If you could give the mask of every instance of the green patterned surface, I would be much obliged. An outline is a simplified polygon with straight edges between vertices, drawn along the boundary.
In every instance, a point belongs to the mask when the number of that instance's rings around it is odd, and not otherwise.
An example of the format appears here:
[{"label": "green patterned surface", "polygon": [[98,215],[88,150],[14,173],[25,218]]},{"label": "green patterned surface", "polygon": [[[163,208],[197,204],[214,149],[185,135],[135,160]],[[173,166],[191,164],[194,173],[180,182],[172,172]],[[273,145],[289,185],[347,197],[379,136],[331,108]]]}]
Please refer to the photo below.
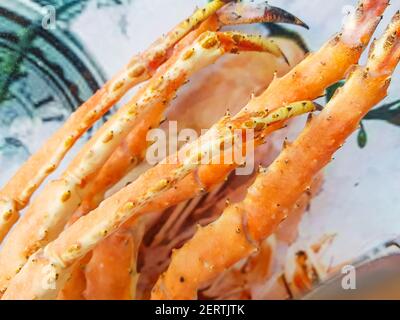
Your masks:
[{"label": "green patterned surface", "polygon": [[[43,142],[41,137],[47,133],[56,129],[80,104],[91,96],[101,85],[106,80],[102,70],[75,35],[69,31],[70,24],[81,15],[91,2],[99,9],[111,6],[129,4],[131,0],[34,0],[2,0],[0,4],[0,162],[0,181],[5,173],[4,168],[8,168],[10,163],[14,164],[21,163]],[[54,7],[56,14],[53,28],[44,28],[43,23],[47,18],[48,11],[46,6]]]}]

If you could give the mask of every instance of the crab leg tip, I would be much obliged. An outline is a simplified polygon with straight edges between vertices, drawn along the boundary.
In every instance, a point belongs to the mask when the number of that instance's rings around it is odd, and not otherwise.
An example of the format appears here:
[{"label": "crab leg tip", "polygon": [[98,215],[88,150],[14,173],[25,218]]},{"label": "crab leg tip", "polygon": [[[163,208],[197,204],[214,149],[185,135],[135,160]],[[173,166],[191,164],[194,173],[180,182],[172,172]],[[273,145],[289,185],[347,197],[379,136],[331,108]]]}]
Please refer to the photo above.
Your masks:
[{"label": "crab leg tip", "polygon": [[218,18],[220,22],[225,25],[235,25],[253,23],[264,23],[268,22],[279,23],[287,23],[301,26],[308,29],[308,26],[301,20],[292,14],[280,8],[268,5],[268,3],[238,2],[230,2],[230,3],[221,8],[217,13]]},{"label": "crab leg tip", "polygon": [[296,23],[298,25],[305,28],[305,29],[310,30],[310,28],[306,23],[301,20],[297,18]]},{"label": "crab leg tip", "polygon": [[265,12],[265,16],[270,16],[272,22],[274,21],[279,22],[288,23],[300,26],[308,30],[310,29],[308,25],[303,21],[294,15],[280,8],[272,6],[267,6]]}]

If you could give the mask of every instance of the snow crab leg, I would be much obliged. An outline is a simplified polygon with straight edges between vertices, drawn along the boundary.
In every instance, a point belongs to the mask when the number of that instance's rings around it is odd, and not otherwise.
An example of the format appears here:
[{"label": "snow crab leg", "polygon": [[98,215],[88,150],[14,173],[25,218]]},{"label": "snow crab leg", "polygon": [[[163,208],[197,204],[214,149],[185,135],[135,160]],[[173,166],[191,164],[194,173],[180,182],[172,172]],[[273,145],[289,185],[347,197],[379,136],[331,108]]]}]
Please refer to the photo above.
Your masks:
[{"label": "snow crab leg", "polygon": [[386,96],[391,76],[400,60],[400,11],[394,17],[386,32],[373,46],[366,66],[357,68],[348,78],[345,85],[317,117],[312,120],[293,144],[286,148],[268,169],[261,171],[257,179],[242,202],[229,206],[216,222],[198,231],[194,237],[180,249],[174,253],[168,269],[160,278],[153,290],[152,299],[192,299],[196,297],[199,285],[213,278],[228,267],[255,251],[262,241],[274,232],[281,221],[285,219],[299,196],[307,189],[315,175],[330,162],[333,154],[357,128],[361,120],[369,110]]}]

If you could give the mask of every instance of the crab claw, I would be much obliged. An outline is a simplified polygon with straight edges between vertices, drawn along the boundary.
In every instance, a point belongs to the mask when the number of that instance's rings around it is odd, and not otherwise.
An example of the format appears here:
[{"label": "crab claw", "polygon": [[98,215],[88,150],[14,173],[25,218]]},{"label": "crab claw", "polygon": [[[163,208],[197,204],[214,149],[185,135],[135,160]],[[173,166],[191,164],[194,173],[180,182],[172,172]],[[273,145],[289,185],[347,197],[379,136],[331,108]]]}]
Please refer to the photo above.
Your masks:
[{"label": "crab claw", "polygon": [[223,25],[233,25],[268,22],[286,23],[298,25],[303,27],[309,29],[308,25],[298,18],[290,13],[280,8],[271,6],[266,3],[255,4],[255,3],[231,2],[221,8],[217,13],[218,18]]}]

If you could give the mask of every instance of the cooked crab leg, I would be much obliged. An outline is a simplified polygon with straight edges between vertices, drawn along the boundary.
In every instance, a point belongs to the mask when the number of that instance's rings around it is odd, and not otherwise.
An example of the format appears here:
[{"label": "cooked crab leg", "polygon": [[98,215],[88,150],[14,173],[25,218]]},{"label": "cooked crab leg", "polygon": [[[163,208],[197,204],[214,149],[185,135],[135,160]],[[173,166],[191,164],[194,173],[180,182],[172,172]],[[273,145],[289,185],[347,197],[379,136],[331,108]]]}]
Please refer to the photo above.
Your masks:
[{"label": "cooked crab leg", "polygon": [[[272,108],[279,106],[282,101],[293,101],[307,98],[312,99],[317,97],[327,86],[341,78],[352,64],[357,62],[364,46],[367,44],[387,4],[387,0],[373,1],[361,1],[355,16],[346,23],[342,33],[329,42],[316,53],[310,56],[283,78],[275,80],[272,86],[265,91],[260,97],[253,99],[245,110],[249,108],[256,109],[258,105],[266,105]],[[191,175],[178,184],[176,188],[180,192],[168,191],[160,202],[171,205],[191,197],[221,182],[234,167],[233,165],[212,165],[200,167],[197,180]],[[101,192],[93,192],[93,194],[101,194]],[[159,210],[153,207],[149,210]],[[201,183],[195,183],[199,179]],[[363,30],[357,32],[353,30]]]},{"label": "cooked crab leg", "polygon": [[[282,79],[277,79],[274,93],[269,88],[263,96],[266,103],[271,99],[281,101],[288,101],[305,96],[310,96],[314,94],[313,98],[319,95],[325,87],[341,78],[349,67],[357,61],[362,51],[362,47],[366,45],[380,19],[380,16],[386,7],[388,1],[362,1],[356,15],[344,26],[342,36],[350,34],[354,28],[364,31],[362,33],[358,33],[353,36],[352,41],[348,41],[347,35],[344,42],[339,35],[327,44],[319,51],[306,59],[303,63]],[[197,174],[191,174],[173,189],[168,191],[160,198],[155,200],[142,211],[161,209],[172,205],[201,193],[205,189],[209,188],[223,180],[226,176],[236,165],[211,165],[209,166],[202,166]],[[316,70],[318,82],[313,78],[308,76],[307,69]]]},{"label": "cooked crab leg", "polygon": [[[280,106],[284,103],[307,99],[314,99],[320,95],[326,87],[342,78],[350,67],[357,62],[364,48],[368,43],[380,19],[381,15],[388,4],[387,0],[365,0],[360,2],[358,9],[353,18],[348,20],[347,24],[343,27],[343,31],[317,52],[311,55],[282,78],[274,80],[270,87],[259,97],[252,99],[244,111],[252,110],[273,109]],[[233,165],[217,165],[213,164],[200,167],[197,180],[191,175],[177,185],[178,192],[167,192],[159,202],[168,204],[170,206],[186,199],[194,197],[205,189],[208,189],[222,181],[234,167]],[[102,194],[101,189],[92,192],[92,199],[96,198],[94,194]],[[88,207],[97,206],[96,202]],[[122,163],[128,161],[120,158]],[[201,183],[195,183],[199,179]],[[109,170],[108,176],[112,175]],[[163,204],[160,208],[154,210],[162,209]],[[116,161],[112,164],[116,165]]]},{"label": "cooked crab leg", "polygon": [[57,296],[57,300],[86,300],[84,293],[87,285],[85,271],[86,264],[90,261],[91,256],[87,255],[79,261],[81,263],[76,263],[71,267],[71,271],[66,283],[62,289]]},{"label": "cooked crab leg", "polygon": [[[142,123],[138,124],[127,137],[122,145],[118,148],[107,162],[93,181],[87,187],[87,195],[84,199],[76,218],[85,214],[96,207],[103,200],[105,192],[116,183],[130,170],[139,163],[143,159],[147,144],[145,137],[148,129],[158,125],[162,117],[162,113],[155,111],[149,114]],[[258,22],[266,22],[270,21],[295,24],[308,28],[306,24],[296,17],[285,11],[279,8],[270,6],[266,3],[258,4],[251,3],[231,2],[217,11],[215,15],[209,18],[208,24],[201,25],[198,29],[205,29],[214,24],[223,25],[229,25],[246,24]],[[188,45],[200,31],[198,30],[189,35],[176,46],[175,50],[181,50],[183,45]],[[218,20],[212,23],[212,19]]]},{"label": "cooked crab leg", "polygon": [[[194,101],[185,97],[193,96],[186,91],[174,105],[173,110],[168,115],[169,120],[176,119],[180,123],[180,127],[207,128],[213,123],[212,117],[204,123],[197,122],[191,125],[191,120],[185,118],[185,114],[193,114],[193,112],[203,114],[206,109],[210,107],[217,110],[213,118],[223,114],[223,111],[228,104],[234,112],[241,106],[243,106],[255,87],[258,93],[271,81],[275,70],[281,73],[285,73],[292,68],[286,65],[279,59],[271,59],[270,55],[265,55],[257,53],[252,53],[228,58],[218,66],[216,72],[206,71],[211,77],[200,76],[199,83],[197,78],[190,80],[195,82],[194,88],[188,90],[205,90],[200,97],[193,97]],[[133,164],[129,163],[132,156],[140,154],[141,146],[146,143],[146,138],[140,139],[132,133],[138,132],[135,127],[122,144],[107,162],[105,166],[101,169],[102,179],[99,173],[89,187],[93,187],[92,196],[88,196],[83,201],[81,206],[73,217],[74,221],[78,218],[96,207],[99,200],[103,198],[102,193],[102,181],[108,182],[117,180],[125,164],[135,166],[137,161]],[[103,284],[115,284],[116,281],[121,278],[117,272],[106,272],[106,270],[113,271],[110,268],[106,269],[101,266],[110,262],[109,258],[101,262],[97,259],[88,263],[83,260],[83,263],[77,262],[81,267],[74,266],[71,278],[66,284],[67,290],[62,289],[62,292],[69,291],[69,287],[74,286],[78,289],[85,286],[78,283],[74,283],[74,279],[80,278],[87,286],[91,286],[90,282],[93,281],[97,282],[98,277],[105,278],[110,278],[107,282],[103,281]],[[99,257],[104,256],[100,251],[104,248],[107,252],[110,245],[119,243],[111,238],[120,238],[119,232],[125,234],[131,227],[126,225],[106,239],[93,250],[93,253]],[[234,80],[236,83],[233,88],[230,80],[230,85],[237,100],[233,101],[231,96],[225,101],[222,88],[227,86],[224,80],[233,78],[236,73],[242,80],[245,79],[251,80],[241,84],[239,79]],[[97,276],[93,276],[87,279],[79,277],[83,269],[90,269],[93,275],[97,269]],[[115,291],[106,287],[96,286],[98,290],[103,289],[102,297],[106,297],[107,294]],[[242,64],[248,57],[249,59],[245,72],[239,71]],[[177,113],[177,109],[182,109],[185,113],[181,116]],[[214,78],[220,81],[215,88],[211,83],[215,83]],[[121,262],[130,260],[125,257],[121,257]],[[89,300],[90,296],[86,290],[85,295]],[[298,56],[298,60],[292,59],[293,63],[301,60]],[[131,136],[137,143],[133,143],[129,136]],[[135,253],[125,252],[126,254],[131,256]],[[147,131],[145,124],[140,127]],[[257,65],[262,66],[262,70],[257,69]],[[301,49],[295,49],[295,52],[301,52]],[[182,121],[188,124],[182,126]],[[70,297],[64,295],[64,300]],[[178,189],[173,191],[181,193]],[[257,76],[258,71],[263,74],[261,74]],[[198,118],[194,114],[193,119]],[[256,75],[252,72],[257,70]],[[77,277],[73,276],[76,271]],[[190,105],[189,110],[185,109]],[[118,183],[122,186],[125,183]],[[136,154],[136,149],[140,152]],[[137,172],[142,169],[134,170]],[[136,225],[131,226],[135,229]],[[234,66],[230,68],[233,62]],[[193,189],[191,184],[189,188]],[[112,262],[116,264],[117,260]],[[134,269],[135,263],[131,269]],[[132,154],[130,150],[134,151]]]},{"label": "cooked crab leg", "polygon": [[[362,50],[358,50],[359,46],[364,46],[368,41],[387,3],[386,1],[363,1],[360,5],[357,16],[353,20],[349,20],[348,24],[343,28],[345,36],[349,34],[356,28],[364,30],[365,34],[358,34],[351,43],[341,44],[337,37],[329,43],[311,58],[306,59],[307,63],[302,69],[295,68],[291,74],[282,79],[275,87],[276,91],[267,90],[263,101],[267,103],[272,97],[276,97],[278,92],[281,96],[277,98],[283,101],[296,98],[291,92],[297,92],[297,97],[301,99],[307,91],[303,91],[300,84],[308,88],[310,87],[315,88],[314,93],[316,97],[326,86],[342,77],[348,67],[356,62]],[[175,204],[199,194],[217,184],[227,176],[227,175],[235,166],[217,165],[208,165],[200,168],[198,174],[192,174],[177,185],[175,190],[171,190],[162,195],[159,201],[155,201],[142,211],[158,210]],[[81,213],[85,213],[96,206],[99,198],[95,196],[99,194],[98,189],[91,196],[87,198],[86,206],[81,207]],[[314,68],[319,76],[320,81],[316,84],[313,78],[305,76],[307,73],[306,68]],[[336,61],[329,58],[332,56],[338,55],[345,58],[342,64],[336,64]],[[299,74],[298,79],[291,87],[290,82],[296,74]],[[337,78],[335,79],[329,78],[330,74],[335,74],[332,70],[335,70]],[[114,177],[114,175],[104,174],[105,177],[109,176]],[[353,48],[353,54],[347,54]],[[341,69],[336,69],[337,66],[341,66]],[[290,86],[291,90],[286,89]]]},{"label": "cooked crab leg", "polygon": [[[46,252],[52,252],[58,247],[56,256],[63,256],[62,261],[68,260],[67,264],[61,263],[62,269],[90,250],[94,245],[100,241],[111,231],[118,227],[119,221],[124,221],[125,217],[133,216],[136,202],[132,203],[129,199],[140,199],[140,197],[133,197],[134,194],[146,189],[146,182],[152,179],[160,182],[156,188],[150,189],[144,196],[146,202],[152,197],[157,200],[156,195],[168,188],[175,177],[173,165],[159,165],[148,172],[131,185],[119,193],[102,203],[100,207],[73,225],[51,246],[47,247]],[[301,88],[310,88],[319,95],[323,88],[342,77],[349,66],[356,62],[364,46],[369,39],[379,20],[378,16],[382,13],[387,4],[387,1],[363,1],[357,15],[345,26],[343,35],[348,34],[347,29],[356,26],[364,32],[354,35],[351,42],[346,38],[344,43],[340,36],[324,47],[321,51],[307,59],[308,63],[304,62],[299,70],[303,71],[301,75],[303,82],[294,81],[295,85],[289,86],[287,81],[281,81],[284,90],[277,90],[276,94],[283,100],[289,101],[294,96],[287,90],[290,89],[298,95],[309,95]],[[182,196],[171,190],[170,197],[162,202],[157,201],[150,205],[167,207],[176,198]],[[307,76],[306,69],[318,69],[320,73],[318,78],[323,85]],[[115,216],[111,214],[126,203],[127,213]],[[110,219],[105,221],[101,213],[104,209],[110,215]],[[191,180],[195,188],[200,189],[195,177]],[[87,234],[86,240],[77,237],[84,234],[90,230],[93,232]],[[287,77],[295,78],[297,68]],[[210,177],[208,181],[215,181],[216,179],[209,170]],[[43,258],[42,263],[54,254],[46,253],[47,257]],[[214,137],[209,134],[205,140],[212,141]],[[45,289],[40,296],[48,293]],[[330,77],[331,72],[337,76]],[[71,253],[67,259],[67,251]],[[193,194],[189,189],[187,194]],[[224,174],[217,177],[224,178]],[[37,257],[43,254],[38,252]],[[214,174],[219,172],[215,170],[214,166]],[[207,175],[204,180],[207,183]],[[184,188],[182,194],[187,191]],[[34,267],[30,265],[26,269]],[[61,264],[53,264],[58,267]],[[114,224],[112,219],[116,219]]]},{"label": "cooked crab leg", "polygon": [[275,234],[278,240],[287,245],[291,245],[298,239],[299,231],[299,225],[301,220],[305,213],[308,209],[311,203],[313,198],[317,196],[322,189],[322,187],[324,180],[324,176],[322,172],[315,176],[310,187],[310,190],[306,190],[297,201],[293,209],[287,219],[280,224]]},{"label": "cooked crab leg", "polygon": [[[387,0],[361,0],[353,16],[347,20],[340,33],[327,43],[319,50],[309,56],[282,78],[276,78],[264,93],[250,101],[243,112],[252,111],[260,111],[260,106],[272,110],[277,107],[286,102],[304,99],[314,99],[320,95],[326,87],[342,78],[352,65],[357,63],[363,50],[368,43],[372,35],[381,19],[381,16],[389,3]],[[199,175],[205,187],[212,186],[214,181],[219,179],[223,179],[231,169],[220,166],[217,171],[210,166],[205,166],[200,169]]]},{"label": "cooked crab leg", "polygon": [[280,224],[276,232],[271,236],[262,241],[256,254],[252,255],[245,260],[240,261],[232,267],[221,274],[217,279],[213,281],[211,286],[203,291],[200,287],[202,297],[209,299],[221,299],[239,297],[254,298],[254,290],[257,286],[265,284],[275,273],[271,275],[271,265],[275,264],[278,257],[275,249],[278,243],[292,244],[297,238],[299,224],[301,218],[307,210],[313,197],[319,193],[323,180],[323,176],[321,173],[316,176],[311,185],[310,190],[304,192],[293,207],[287,219]]},{"label": "cooked crab leg", "polygon": [[[368,43],[380,20],[382,15],[388,4],[388,0],[364,0],[359,3],[358,8],[353,17],[349,18],[340,33],[325,45],[317,52],[309,56],[282,78],[275,79],[266,91],[261,95],[251,100],[247,107],[243,108],[244,112],[251,110],[258,110],[265,108],[272,110],[283,103],[293,101],[305,99],[314,99],[320,95],[326,87],[342,78],[352,65],[357,63],[364,48]],[[198,193],[215,185],[224,180],[234,166],[220,165],[207,165],[200,167],[197,177],[201,184],[195,183],[196,179],[191,175],[177,185],[178,192],[167,192],[161,202],[175,203],[176,197],[184,196],[184,193],[190,194],[191,188],[195,188],[192,193]]]},{"label": "cooked crab leg", "polygon": [[78,207],[81,201],[85,196],[85,185],[97,172],[104,164],[112,153],[137,122],[138,116],[150,110],[158,109],[164,110],[178,88],[185,83],[189,76],[201,68],[214,62],[226,52],[237,51],[262,51],[271,53],[276,56],[283,56],[279,48],[272,40],[256,36],[246,35],[235,32],[220,33],[206,32],[201,35],[193,44],[183,51],[179,52],[164,65],[144,88],[137,93],[129,103],[119,109],[106,124],[101,127],[81,150],[65,171],[60,179],[47,184],[42,192],[35,200],[14,230],[9,235],[0,253],[0,288],[5,288],[9,278],[13,276],[24,263],[29,256],[57,236],[71,215]]},{"label": "cooked crab leg", "polygon": [[[305,99],[313,99],[320,95],[327,86],[341,78],[352,64],[357,63],[363,48],[368,42],[379,21],[381,15],[388,4],[387,0],[363,0],[360,4],[354,17],[347,22],[340,34],[328,43],[320,50],[306,59],[286,76],[280,79],[276,79],[268,90],[258,97],[253,99],[244,110],[259,110],[259,106],[273,109],[287,102]],[[130,161],[135,160],[138,155],[134,152],[130,153],[119,150],[118,154],[106,165],[110,168],[103,169],[96,182],[92,184],[91,196],[86,198],[81,213],[85,213],[89,210],[95,208],[107,188],[120,179],[120,175],[127,170],[119,170],[125,163],[125,168],[129,167]],[[226,24],[229,16],[233,21],[243,19],[248,22],[255,18],[260,19],[262,10],[266,11],[257,6],[253,10],[247,9],[247,13],[243,15],[244,9],[240,9],[243,3],[231,3],[218,12],[219,18]],[[232,170],[232,166],[220,166],[218,171],[214,164],[200,169],[199,177],[204,179],[202,185],[206,188],[216,184]],[[110,167],[115,168],[117,174],[111,173]],[[236,7],[236,10],[227,10],[231,7]],[[293,86],[298,89],[293,90]],[[219,175],[214,174],[219,171]],[[289,19],[284,22],[292,21]]]},{"label": "cooked crab leg", "polygon": [[67,121],[19,170],[0,192],[0,242],[19,217],[18,211],[25,207],[34,193],[48,175],[56,169],[65,155],[75,142],[131,88],[137,84],[150,78],[155,71],[168,57],[168,53],[174,45],[200,23],[205,20],[226,4],[228,1],[216,0],[207,4],[203,9],[199,9],[188,19],[182,22],[167,34],[158,40],[144,52],[133,57],[129,63],[100,90],[82,105]]},{"label": "cooked crab leg", "polygon": [[[46,298],[55,297],[68,276],[67,268],[91,250],[101,241],[114,231],[152,200],[156,198],[167,190],[172,188],[176,182],[181,180],[191,172],[200,166],[201,161],[210,161],[207,156],[210,151],[220,148],[221,144],[237,139],[243,135],[243,130],[247,130],[249,123],[257,123],[255,137],[260,140],[264,138],[260,133],[271,124],[278,123],[303,113],[314,111],[316,107],[315,103],[304,101],[281,107],[272,112],[256,113],[250,113],[237,119],[232,119],[227,116],[215,125],[197,141],[187,145],[181,149],[178,155],[172,155],[156,166],[146,172],[134,182],[101,203],[99,207],[77,221],[61,233],[57,239],[50,243],[43,249],[39,250],[29,258],[27,266],[21,269],[30,273],[29,269],[33,267],[40,275],[35,279],[40,281],[33,285],[31,290],[23,291],[30,297]],[[17,282],[25,276],[17,274],[15,278]],[[46,268],[37,267],[43,263],[47,264]]]},{"label": "cooked crab leg", "polygon": [[262,240],[276,230],[280,222],[285,219],[299,196],[307,189],[315,175],[330,162],[333,154],[357,128],[361,120],[373,106],[386,97],[391,76],[400,60],[400,12],[397,12],[385,34],[374,45],[365,68],[358,67],[349,77],[346,84],[321,113],[310,122],[293,144],[285,149],[269,168],[261,172],[243,201],[227,208],[216,222],[198,231],[194,237],[173,255],[171,263],[166,273],[161,276],[153,291],[152,299],[192,299],[196,297],[199,286],[213,278],[225,269],[253,252]]},{"label": "cooked crab leg", "polygon": [[272,235],[261,243],[256,254],[250,256],[244,261],[240,261],[230,269],[226,270],[217,278],[213,280],[211,285],[204,290],[201,290],[201,296],[207,299],[227,300],[238,299],[252,299],[251,288],[253,285],[265,282],[269,276],[273,268],[274,262],[274,258],[277,253],[277,243],[275,235]]}]

